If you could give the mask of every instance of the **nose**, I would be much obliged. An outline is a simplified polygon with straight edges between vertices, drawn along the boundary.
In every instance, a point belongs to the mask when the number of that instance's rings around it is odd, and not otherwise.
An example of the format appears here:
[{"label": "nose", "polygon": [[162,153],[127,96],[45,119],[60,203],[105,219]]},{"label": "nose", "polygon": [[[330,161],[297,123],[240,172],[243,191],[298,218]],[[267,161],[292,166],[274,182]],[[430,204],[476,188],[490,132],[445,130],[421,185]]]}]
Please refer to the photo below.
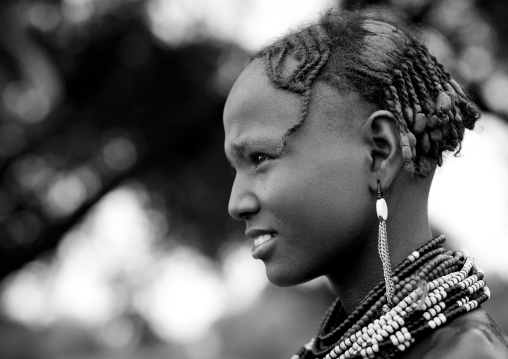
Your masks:
[{"label": "nose", "polygon": [[229,202],[228,207],[228,211],[231,217],[237,220],[243,220],[247,219],[259,211],[260,206],[259,201],[253,190],[252,186],[246,181],[237,175],[233,184]]}]

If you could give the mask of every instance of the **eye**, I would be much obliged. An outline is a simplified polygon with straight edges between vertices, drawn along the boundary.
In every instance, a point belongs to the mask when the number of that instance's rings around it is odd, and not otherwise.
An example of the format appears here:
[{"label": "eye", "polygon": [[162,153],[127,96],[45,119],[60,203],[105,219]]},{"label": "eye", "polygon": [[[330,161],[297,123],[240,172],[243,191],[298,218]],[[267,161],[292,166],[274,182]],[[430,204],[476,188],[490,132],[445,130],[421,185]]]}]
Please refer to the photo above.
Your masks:
[{"label": "eye", "polygon": [[272,157],[262,154],[254,154],[252,157],[252,159],[255,165],[258,166],[263,162],[271,158]]}]

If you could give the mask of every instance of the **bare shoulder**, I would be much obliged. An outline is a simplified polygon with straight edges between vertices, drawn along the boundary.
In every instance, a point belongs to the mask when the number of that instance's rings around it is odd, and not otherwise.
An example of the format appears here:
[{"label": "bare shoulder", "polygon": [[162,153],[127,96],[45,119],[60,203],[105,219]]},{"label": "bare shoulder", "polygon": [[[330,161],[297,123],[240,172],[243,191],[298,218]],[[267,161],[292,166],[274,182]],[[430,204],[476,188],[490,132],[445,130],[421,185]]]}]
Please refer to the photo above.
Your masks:
[{"label": "bare shoulder", "polygon": [[447,325],[434,332],[427,338],[419,342],[402,357],[406,359],[419,358],[424,359],[431,358],[435,359],[439,358],[456,359],[508,359],[508,337],[488,315],[483,309],[479,308],[456,319]]}]

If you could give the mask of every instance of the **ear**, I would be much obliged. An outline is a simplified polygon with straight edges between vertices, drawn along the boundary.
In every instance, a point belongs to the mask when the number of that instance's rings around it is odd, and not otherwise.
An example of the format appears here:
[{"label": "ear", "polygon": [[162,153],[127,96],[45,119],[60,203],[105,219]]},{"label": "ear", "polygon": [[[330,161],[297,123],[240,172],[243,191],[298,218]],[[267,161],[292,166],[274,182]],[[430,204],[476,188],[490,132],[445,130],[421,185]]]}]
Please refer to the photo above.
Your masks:
[{"label": "ear", "polygon": [[384,190],[390,187],[391,184],[400,170],[403,162],[400,146],[400,136],[395,116],[391,112],[384,110],[378,110],[371,114],[364,124],[362,128],[364,140],[368,147],[369,159],[371,163],[371,171],[372,177],[369,182],[370,190],[377,191],[377,181],[380,181]]}]

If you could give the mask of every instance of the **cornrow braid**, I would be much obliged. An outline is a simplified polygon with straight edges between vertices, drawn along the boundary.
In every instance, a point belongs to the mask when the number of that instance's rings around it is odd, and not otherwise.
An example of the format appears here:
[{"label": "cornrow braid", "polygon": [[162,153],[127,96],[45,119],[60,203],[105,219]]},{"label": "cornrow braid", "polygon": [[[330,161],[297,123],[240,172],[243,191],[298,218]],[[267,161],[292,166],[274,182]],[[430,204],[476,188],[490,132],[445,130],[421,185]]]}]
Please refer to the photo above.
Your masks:
[{"label": "cornrow braid", "polygon": [[442,165],[444,151],[460,151],[465,129],[472,129],[480,114],[470,97],[420,41],[405,27],[380,15],[362,11],[353,12],[330,10],[315,23],[289,34],[261,50],[253,57],[263,59],[267,76],[275,86],[302,95],[301,113],[297,122],[285,132],[282,145],[283,149],[289,137],[304,124],[312,97],[312,86],[315,81],[324,81],[340,91],[356,91],[373,104],[394,114],[400,134],[400,143],[405,169],[417,175],[425,177],[433,170],[435,164]]}]

